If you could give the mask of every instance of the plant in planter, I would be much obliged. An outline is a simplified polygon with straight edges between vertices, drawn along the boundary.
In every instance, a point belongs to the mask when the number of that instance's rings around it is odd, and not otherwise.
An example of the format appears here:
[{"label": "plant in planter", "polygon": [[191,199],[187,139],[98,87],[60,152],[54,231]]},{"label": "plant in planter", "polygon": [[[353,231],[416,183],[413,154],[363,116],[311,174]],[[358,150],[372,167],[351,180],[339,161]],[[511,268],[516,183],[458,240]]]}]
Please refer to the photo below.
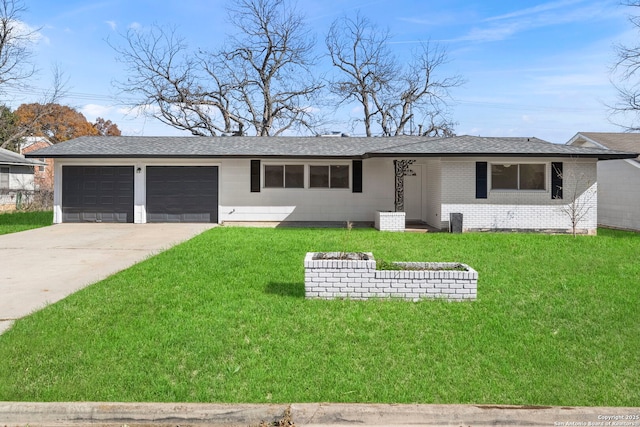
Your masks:
[{"label": "plant in planter", "polygon": [[346,221],[346,231],[344,234],[342,244],[344,250],[337,252],[319,252],[315,253],[314,260],[368,260],[368,255],[364,253],[360,252],[347,252],[350,245],[351,235],[353,227],[353,223],[350,221]]},{"label": "plant in planter", "polygon": [[382,270],[399,271],[403,270],[408,271],[468,271],[469,267],[460,263],[437,263],[415,262],[391,262],[383,260],[377,260],[377,270]]}]

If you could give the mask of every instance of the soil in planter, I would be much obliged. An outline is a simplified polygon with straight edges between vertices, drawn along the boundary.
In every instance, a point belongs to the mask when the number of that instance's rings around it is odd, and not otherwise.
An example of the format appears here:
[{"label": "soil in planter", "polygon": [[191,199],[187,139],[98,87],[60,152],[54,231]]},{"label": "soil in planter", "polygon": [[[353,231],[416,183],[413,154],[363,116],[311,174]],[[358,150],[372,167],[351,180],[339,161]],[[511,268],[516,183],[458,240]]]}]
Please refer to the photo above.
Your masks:
[{"label": "soil in planter", "polygon": [[406,265],[400,265],[396,263],[383,260],[377,260],[376,266],[378,270],[393,270],[426,271],[469,271],[466,267],[461,264],[456,264],[444,266],[433,266],[425,267]]},{"label": "soil in planter", "polygon": [[369,255],[359,252],[322,252],[314,255],[313,260],[353,260],[357,261],[370,259]]}]

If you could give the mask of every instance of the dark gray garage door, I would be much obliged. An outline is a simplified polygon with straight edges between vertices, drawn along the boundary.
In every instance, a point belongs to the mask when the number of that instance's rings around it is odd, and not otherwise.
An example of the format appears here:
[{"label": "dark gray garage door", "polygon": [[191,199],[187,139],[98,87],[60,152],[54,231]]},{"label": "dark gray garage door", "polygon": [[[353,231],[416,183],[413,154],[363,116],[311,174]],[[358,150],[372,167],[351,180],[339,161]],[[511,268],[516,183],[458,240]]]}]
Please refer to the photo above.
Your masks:
[{"label": "dark gray garage door", "polygon": [[134,200],[134,170],[132,166],[62,166],[62,222],[133,222]]},{"label": "dark gray garage door", "polygon": [[218,222],[218,167],[151,166],[146,168],[146,188],[147,222]]}]

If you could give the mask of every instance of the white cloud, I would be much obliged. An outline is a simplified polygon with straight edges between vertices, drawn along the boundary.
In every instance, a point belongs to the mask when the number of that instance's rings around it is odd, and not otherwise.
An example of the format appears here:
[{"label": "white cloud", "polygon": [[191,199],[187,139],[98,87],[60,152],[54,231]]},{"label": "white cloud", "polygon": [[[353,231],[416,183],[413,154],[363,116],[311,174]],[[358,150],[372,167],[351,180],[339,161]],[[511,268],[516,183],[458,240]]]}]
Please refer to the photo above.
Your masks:
[{"label": "white cloud", "polygon": [[97,104],[87,104],[80,108],[80,112],[86,117],[88,121],[92,122],[96,120],[97,117],[102,117],[104,118],[114,112],[114,108],[110,106],[106,106]]},{"label": "white cloud", "polygon": [[523,9],[505,14],[485,19],[485,21],[493,21],[502,20],[537,14],[551,10],[562,8],[583,2],[583,0],[562,0],[553,2],[545,3],[529,8]]},{"label": "white cloud", "polygon": [[575,23],[587,24],[619,14],[618,8],[612,6],[611,1],[595,2],[587,2],[583,0],[562,0],[542,4],[537,6],[487,18],[481,21],[487,26],[477,26],[473,28],[465,35],[450,41],[461,41],[488,42],[504,40],[518,33],[545,27]]},{"label": "white cloud", "polygon": [[143,26],[139,23],[137,22],[133,22],[129,24],[128,28],[136,31],[141,29],[142,27]]},{"label": "white cloud", "polygon": [[456,9],[452,11],[443,11],[431,10],[426,14],[421,14],[410,16],[398,17],[397,20],[403,22],[416,25],[434,27],[439,26],[439,27],[459,24],[463,20],[469,19],[469,12],[462,9]]},{"label": "white cloud", "polygon": [[118,114],[125,115],[132,114],[136,114],[138,113],[134,113],[131,108],[127,107],[121,107],[116,110]]},{"label": "white cloud", "polygon": [[111,30],[115,31],[117,27],[117,23],[116,22],[112,20],[109,20],[104,22],[111,28]]},{"label": "white cloud", "polygon": [[117,109],[117,112],[122,115],[131,118],[143,117],[147,115],[161,112],[158,106],[150,104],[145,105],[130,107],[122,107]]},{"label": "white cloud", "polygon": [[312,114],[321,112],[321,109],[317,107],[311,106],[306,106],[308,107],[303,107],[302,110],[307,113]]},{"label": "white cloud", "polygon": [[50,40],[46,37],[37,29],[22,21],[12,21],[13,26],[15,29],[15,36],[20,39],[25,43],[31,43],[36,44],[42,42],[48,45],[50,44]]},{"label": "white cloud", "polygon": [[511,23],[511,24],[495,26],[485,29],[475,28],[471,29],[468,35],[464,36],[456,41],[463,41],[463,40],[479,42],[486,42],[497,41],[506,39],[520,30],[523,27],[517,23]]}]

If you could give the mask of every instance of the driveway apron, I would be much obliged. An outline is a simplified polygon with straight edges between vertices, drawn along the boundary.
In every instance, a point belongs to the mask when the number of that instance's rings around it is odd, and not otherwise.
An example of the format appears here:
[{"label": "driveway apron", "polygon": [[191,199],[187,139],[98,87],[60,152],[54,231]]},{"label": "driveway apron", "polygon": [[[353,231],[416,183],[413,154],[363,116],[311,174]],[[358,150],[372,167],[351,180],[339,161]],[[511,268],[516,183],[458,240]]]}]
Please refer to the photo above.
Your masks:
[{"label": "driveway apron", "polygon": [[61,224],[0,236],[0,334],[8,329],[14,321],[59,300],[88,285],[94,283],[197,235],[215,226],[214,224],[108,224],[82,223],[78,224]]}]

